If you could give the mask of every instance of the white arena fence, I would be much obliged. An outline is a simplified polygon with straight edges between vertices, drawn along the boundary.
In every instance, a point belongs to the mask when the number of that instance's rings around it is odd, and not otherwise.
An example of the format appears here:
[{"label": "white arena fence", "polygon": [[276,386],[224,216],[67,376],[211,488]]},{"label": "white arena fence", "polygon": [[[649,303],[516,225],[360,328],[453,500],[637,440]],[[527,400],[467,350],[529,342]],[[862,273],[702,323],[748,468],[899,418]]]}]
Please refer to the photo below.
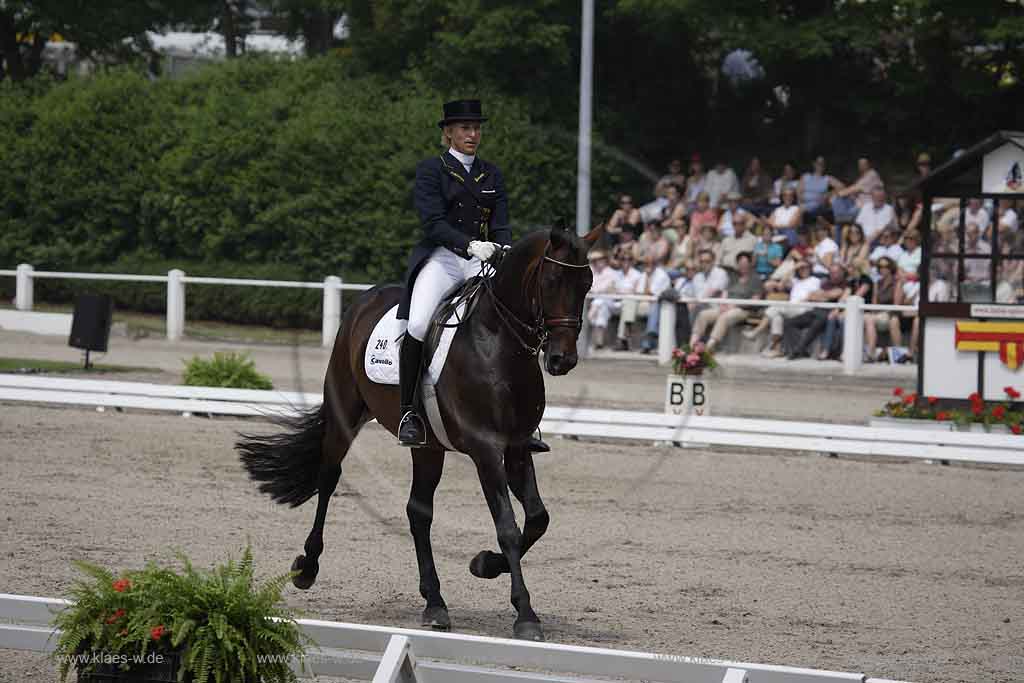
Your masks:
[{"label": "white arena fence", "polygon": [[[680,416],[651,412],[546,406],[540,428],[546,435],[689,446],[718,446],[808,452],[865,457],[882,457],[997,465],[1024,466],[1023,438],[1012,434],[927,431],[905,428],[708,416]],[[142,383],[0,374],[0,401],[27,402],[95,407],[99,409],[130,409],[174,412],[186,415],[198,414],[263,417],[321,404],[322,394],[166,385]]]},{"label": "white arena fence", "polygon": [[[166,283],[166,336],[172,341],[181,339],[185,331],[186,284],[302,288],[323,290],[322,345],[329,348],[333,345],[342,316],[342,291],[366,291],[375,285],[344,283],[340,276],[328,276],[321,282],[310,282],[186,276],[183,270],[173,269],[166,275],[149,275],[37,271],[29,264],[20,264],[16,270],[0,270],[0,276],[16,277],[15,308],[21,311],[31,311],[34,304],[33,281],[40,278]],[[876,311],[915,312],[914,306],[866,305],[861,297],[851,297],[846,303],[791,303],[787,301],[741,300],[723,298],[705,299],[681,297],[679,303],[719,304],[724,303],[756,307],[806,307],[845,310],[845,318],[843,348],[844,372],[852,376],[862,367],[863,313]],[[618,300],[633,299],[660,305],[660,312],[657,361],[666,366],[676,345],[676,301],[659,301],[650,295],[622,295],[600,294],[601,298]],[[585,315],[580,341],[581,354],[585,357],[589,352],[589,321]]]},{"label": "white arena fence", "polygon": [[[614,680],[639,680],[674,683],[900,683],[866,676],[862,673],[845,673],[783,666],[743,663],[704,658],[523,641],[422,630],[300,619],[297,625],[317,646],[307,650],[303,670],[296,661],[293,668],[301,677],[332,676],[383,683],[581,683]],[[38,652],[52,652],[58,632],[52,626],[54,614],[71,604],[66,600],[0,593],[0,648]]]}]

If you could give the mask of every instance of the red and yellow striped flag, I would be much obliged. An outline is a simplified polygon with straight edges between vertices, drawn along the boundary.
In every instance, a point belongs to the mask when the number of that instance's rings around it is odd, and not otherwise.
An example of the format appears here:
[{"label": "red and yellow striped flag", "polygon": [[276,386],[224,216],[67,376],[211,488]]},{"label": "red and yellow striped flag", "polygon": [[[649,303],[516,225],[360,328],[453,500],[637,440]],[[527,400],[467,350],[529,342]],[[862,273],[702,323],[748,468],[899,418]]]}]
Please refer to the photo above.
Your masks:
[{"label": "red and yellow striped flag", "polygon": [[958,351],[984,351],[993,352],[998,351],[1001,362],[1012,370],[1019,368],[1024,362],[1024,322],[993,322],[957,321],[955,325],[955,344]]}]

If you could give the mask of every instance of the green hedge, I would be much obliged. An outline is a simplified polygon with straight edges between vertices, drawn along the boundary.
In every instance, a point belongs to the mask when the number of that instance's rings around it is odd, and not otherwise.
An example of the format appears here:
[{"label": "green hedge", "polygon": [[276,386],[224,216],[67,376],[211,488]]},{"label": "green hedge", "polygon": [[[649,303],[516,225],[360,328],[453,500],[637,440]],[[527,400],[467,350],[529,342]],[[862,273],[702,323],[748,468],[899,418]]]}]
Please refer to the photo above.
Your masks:
[{"label": "green hedge", "polygon": [[[438,152],[439,105],[449,96],[415,83],[348,75],[343,61],[330,58],[289,62],[249,57],[209,66],[181,79],[150,80],[129,69],[28,90],[0,82],[0,268],[27,261],[38,269],[95,270],[123,262],[128,253],[149,268],[181,267],[189,273],[318,280],[333,272],[350,281],[398,281],[419,231],[411,195],[416,161]],[[484,132],[483,155],[502,166],[508,183],[514,229],[519,235],[537,225],[550,224],[556,215],[574,216],[576,162],[574,120],[561,132],[535,126],[520,101],[482,94],[490,120]],[[278,290],[243,294],[198,286],[189,289],[189,315],[209,314],[221,319],[309,321],[314,294]],[[598,152],[594,162],[594,194],[606,216],[614,189],[621,186],[620,163]],[[129,307],[152,311],[160,301],[149,287],[130,294],[121,286],[112,287]],[[46,296],[68,291],[69,285],[40,285]],[[119,265],[120,272],[144,272]]]}]

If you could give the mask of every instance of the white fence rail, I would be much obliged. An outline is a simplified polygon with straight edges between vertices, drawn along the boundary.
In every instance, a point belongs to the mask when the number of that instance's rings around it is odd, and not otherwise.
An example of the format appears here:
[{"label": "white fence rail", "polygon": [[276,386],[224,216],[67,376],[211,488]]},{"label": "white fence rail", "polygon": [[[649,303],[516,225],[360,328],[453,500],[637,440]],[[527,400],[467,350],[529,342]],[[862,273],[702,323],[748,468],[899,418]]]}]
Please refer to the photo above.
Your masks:
[{"label": "white fence rail", "polygon": [[[541,425],[542,432],[564,436],[686,445],[716,445],[744,448],[816,452],[867,457],[876,456],[983,464],[1024,466],[1024,439],[1010,434],[948,432],[778,420],[701,416],[676,416],[662,413],[546,406]],[[0,374],[0,401],[31,402],[214,415],[266,416],[317,405],[322,401],[322,394],[214,388]]]},{"label": "white fence rail", "polygon": [[[323,675],[381,682],[401,681],[411,683],[584,683],[596,675],[605,680],[642,680],[670,683],[898,683],[868,677],[861,673],[846,673],[782,666],[733,662],[715,659],[514,640],[429,631],[303,619],[297,621],[300,628],[317,646],[306,651],[306,669],[295,668],[301,676]],[[53,616],[71,603],[66,600],[0,593],[0,648],[40,652],[51,652],[55,644]]]},{"label": "white fence rail", "polygon": [[[323,282],[311,282],[187,276],[183,270],[170,270],[166,276],[48,271],[35,271],[30,264],[20,264],[16,270],[0,270],[0,276],[14,276],[16,280],[15,308],[22,311],[31,311],[34,304],[33,280],[40,278],[167,283],[166,333],[168,340],[178,340],[184,336],[186,321],[186,285],[254,286],[317,289],[323,289],[322,344],[328,348],[333,345],[342,316],[342,291],[364,291],[374,286],[367,284],[346,284],[339,276],[327,276]],[[787,301],[741,300],[723,298],[703,299],[682,296],[678,303],[729,304],[756,307],[793,307],[833,309],[844,309],[845,317],[843,353],[845,374],[853,375],[861,368],[862,357],[864,313],[877,311],[914,312],[913,306],[866,305],[861,297],[852,297],[844,303],[791,303]],[[677,304],[671,301],[659,301],[653,296],[639,295],[599,294],[601,298],[618,300],[633,299],[659,305],[660,311],[657,360],[662,365],[668,365],[677,342],[675,333]],[[585,356],[589,353],[589,321],[585,315],[580,344],[581,353]]]}]

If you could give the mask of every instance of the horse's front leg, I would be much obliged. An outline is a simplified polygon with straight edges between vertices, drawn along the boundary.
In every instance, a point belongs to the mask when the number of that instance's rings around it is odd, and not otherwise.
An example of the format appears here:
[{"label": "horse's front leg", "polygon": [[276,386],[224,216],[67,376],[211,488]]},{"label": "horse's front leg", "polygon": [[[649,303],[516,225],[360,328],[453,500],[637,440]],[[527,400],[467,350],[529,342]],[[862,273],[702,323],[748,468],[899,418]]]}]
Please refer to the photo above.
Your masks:
[{"label": "horse's front leg", "polygon": [[495,524],[499,547],[507,560],[511,577],[511,601],[518,614],[514,627],[514,637],[531,640],[543,640],[543,631],[539,620],[531,605],[530,596],[525,584],[521,567],[523,536],[516,523],[514,510],[509,496],[508,480],[503,465],[502,450],[494,447],[479,454],[475,459],[483,492]]},{"label": "horse's front leg", "polygon": [[[524,507],[525,517],[520,553],[521,558],[546,531],[549,523],[549,515],[539,493],[532,454],[527,448],[515,448],[509,447],[505,457],[505,470],[510,490]],[[480,578],[492,579],[509,572],[509,564],[504,554],[484,550],[477,554],[470,563],[470,572]]]},{"label": "horse's front leg", "polygon": [[436,571],[430,536],[433,513],[433,497],[443,472],[444,454],[442,450],[412,449],[413,467],[413,480],[407,510],[411,533],[414,540],[420,577],[420,592],[426,603],[421,621],[421,625],[444,631],[450,630],[451,624],[446,604],[441,595],[439,578]]}]

